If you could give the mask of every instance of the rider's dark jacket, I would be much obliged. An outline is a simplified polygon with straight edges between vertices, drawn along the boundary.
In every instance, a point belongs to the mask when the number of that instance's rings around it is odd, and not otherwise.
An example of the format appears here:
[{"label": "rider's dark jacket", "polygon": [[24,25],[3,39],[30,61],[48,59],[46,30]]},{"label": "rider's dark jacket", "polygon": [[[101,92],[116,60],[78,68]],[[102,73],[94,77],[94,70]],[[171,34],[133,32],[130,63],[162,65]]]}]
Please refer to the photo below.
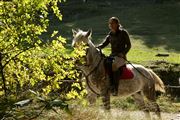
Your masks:
[{"label": "rider's dark jacket", "polygon": [[124,29],[123,28],[119,28],[115,33],[111,32],[109,32],[109,33],[106,37],[104,41],[100,44],[99,43],[98,48],[102,49],[102,48],[106,47],[110,42],[111,45],[111,56],[118,56],[119,54],[123,54],[125,58],[126,56],[126,55],[130,49],[131,48],[131,44],[128,32]]}]

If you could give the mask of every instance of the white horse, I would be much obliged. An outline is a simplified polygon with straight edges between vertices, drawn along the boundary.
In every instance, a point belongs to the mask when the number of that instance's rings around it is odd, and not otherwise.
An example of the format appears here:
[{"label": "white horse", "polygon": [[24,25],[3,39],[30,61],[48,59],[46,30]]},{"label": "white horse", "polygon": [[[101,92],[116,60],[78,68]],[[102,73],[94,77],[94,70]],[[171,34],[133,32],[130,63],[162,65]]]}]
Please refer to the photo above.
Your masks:
[{"label": "white horse", "polygon": [[[126,80],[119,79],[118,92],[118,96],[132,96],[141,109],[145,112],[146,117],[151,120],[150,112],[149,112],[151,109],[147,107],[144,101],[144,95],[154,108],[153,110],[157,115],[161,120],[161,118],[160,109],[158,104],[156,102],[156,96],[154,92],[159,91],[163,93],[165,92],[164,85],[161,79],[151,70],[146,68],[141,65],[133,64],[127,64],[126,66],[130,69],[131,69],[134,76],[133,78]],[[110,84],[109,81],[110,81],[104,65],[105,56],[97,49],[90,39],[91,35],[92,32],[90,30],[86,32],[81,30],[76,31],[72,30],[74,39],[73,37],[72,46],[74,47],[78,47],[78,45],[82,45],[80,43],[84,42],[87,46],[88,47],[86,51],[86,64],[82,66],[81,67],[85,75],[87,84],[92,92],[93,93],[99,94],[102,98],[103,104],[105,108],[105,109],[109,110],[110,108],[110,98],[111,92],[109,88]]]}]

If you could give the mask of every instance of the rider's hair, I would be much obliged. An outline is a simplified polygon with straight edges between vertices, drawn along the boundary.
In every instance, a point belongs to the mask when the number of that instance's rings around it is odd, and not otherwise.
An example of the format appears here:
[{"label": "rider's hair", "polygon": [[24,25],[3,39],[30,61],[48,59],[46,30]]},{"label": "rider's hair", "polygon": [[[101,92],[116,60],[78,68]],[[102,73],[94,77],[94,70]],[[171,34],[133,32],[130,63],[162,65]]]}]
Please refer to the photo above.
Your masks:
[{"label": "rider's hair", "polygon": [[116,17],[112,17],[109,19],[109,23],[111,21],[117,22],[115,23],[120,24],[120,20]]}]

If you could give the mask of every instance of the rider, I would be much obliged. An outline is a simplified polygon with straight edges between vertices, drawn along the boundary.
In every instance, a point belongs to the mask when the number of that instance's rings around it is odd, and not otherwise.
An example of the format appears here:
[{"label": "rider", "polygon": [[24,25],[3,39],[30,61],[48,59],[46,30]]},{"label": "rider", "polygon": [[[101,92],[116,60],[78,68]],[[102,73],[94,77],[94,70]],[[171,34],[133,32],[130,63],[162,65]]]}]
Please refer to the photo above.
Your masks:
[{"label": "rider", "polygon": [[118,87],[118,83],[119,85],[117,78],[118,80],[119,75],[122,74],[122,69],[125,64],[126,56],[126,55],[130,49],[131,48],[131,44],[128,32],[122,27],[118,18],[116,17],[111,17],[108,22],[110,31],[103,42],[97,46],[100,50],[101,49],[105,47],[110,43],[111,45],[111,51],[110,58],[113,58],[113,61],[110,66],[111,68],[109,78],[110,76],[110,88],[112,91],[113,95],[117,95]]}]

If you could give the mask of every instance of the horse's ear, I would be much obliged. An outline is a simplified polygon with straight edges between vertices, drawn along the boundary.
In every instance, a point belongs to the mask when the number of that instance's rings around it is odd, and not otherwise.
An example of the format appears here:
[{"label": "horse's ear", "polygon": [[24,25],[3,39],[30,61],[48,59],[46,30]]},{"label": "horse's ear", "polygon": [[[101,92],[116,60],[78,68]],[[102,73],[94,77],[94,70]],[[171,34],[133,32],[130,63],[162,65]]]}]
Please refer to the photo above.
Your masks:
[{"label": "horse's ear", "polygon": [[92,29],[89,29],[86,34],[86,37],[90,37],[92,33]]},{"label": "horse's ear", "polygon": [[73,28],[72,30],[73,36],[76,36],[77,32],[77,30],[76,32]]}]

